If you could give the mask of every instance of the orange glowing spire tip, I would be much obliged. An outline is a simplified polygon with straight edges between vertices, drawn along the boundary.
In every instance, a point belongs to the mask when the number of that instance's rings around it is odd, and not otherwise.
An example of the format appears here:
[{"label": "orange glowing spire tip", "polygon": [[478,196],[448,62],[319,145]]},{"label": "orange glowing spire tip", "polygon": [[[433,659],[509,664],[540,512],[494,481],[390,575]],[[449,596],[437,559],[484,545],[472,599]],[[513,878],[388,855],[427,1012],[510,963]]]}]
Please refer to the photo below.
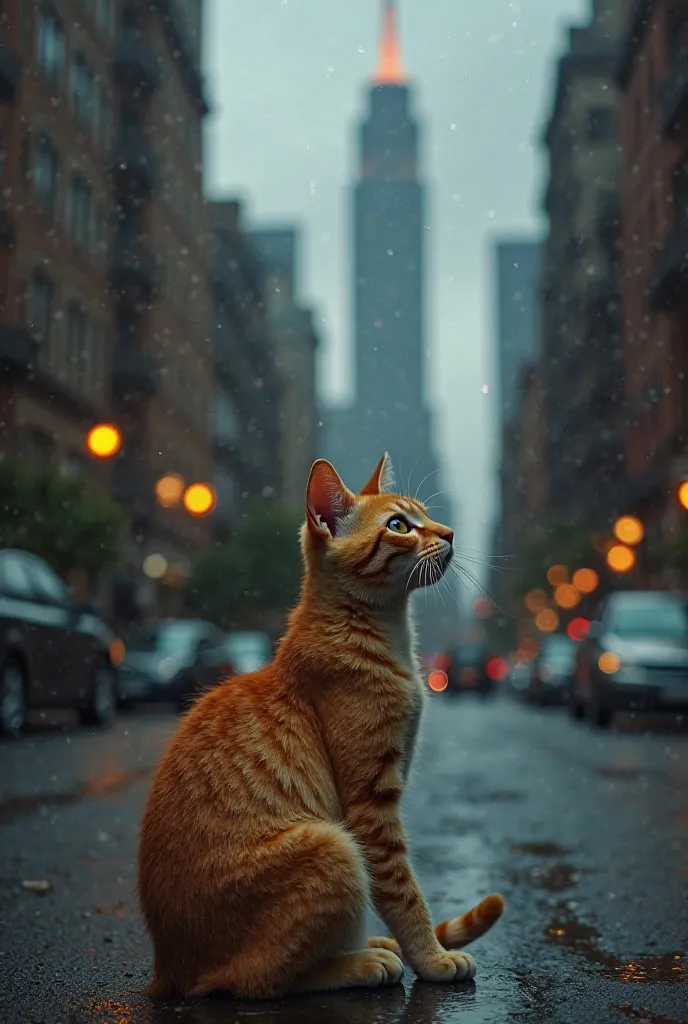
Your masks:
[{"label": "orange glowing spire tip", "polygon": [[384,0],[382,26],[382,32],[380,41],[378,66],[374,76],[375,83],[379,85],[390,84],[403,84],[406,80],[406,75],[401,63],[400,50],[396,21],[396,5],[395,0]]}]

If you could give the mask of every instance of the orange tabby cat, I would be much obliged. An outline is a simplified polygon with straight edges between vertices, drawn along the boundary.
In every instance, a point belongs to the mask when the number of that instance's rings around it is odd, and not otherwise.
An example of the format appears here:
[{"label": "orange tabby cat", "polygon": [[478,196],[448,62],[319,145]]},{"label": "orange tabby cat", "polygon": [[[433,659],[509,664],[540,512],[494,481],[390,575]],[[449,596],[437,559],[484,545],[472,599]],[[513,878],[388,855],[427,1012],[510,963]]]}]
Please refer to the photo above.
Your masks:
[{"label": "orange tabby cat", "polygon": [[[229,680],[200,698],[184,718],[158,768],[143,817],[139,856],[139,888],[144,915],[154,943],[155,965],[150,994],[201,994],[219,988],[243,997],[270,997],[285,993],[392,984],[402,977],[402,955],[422,980],[450,982],[474,977],[475,963],[469,955],[452,950],[482,935],[503,912],[503,898],[494,894],[463,916],[432,927],[429,911],[407,857],[399,806],[422,710],[424,688],[416,665],[408,592],[442,576],[453,553],[453,531],[431,520],[420,502],[391,493],[390,469],[386,455],[359,496],[348,491],[329,462],[317,460],[310,474],[302,539],[305,573],[301,598],[273,662],[260,671]],[[370,899],[395,938],[364,939],[365,911]]]}]

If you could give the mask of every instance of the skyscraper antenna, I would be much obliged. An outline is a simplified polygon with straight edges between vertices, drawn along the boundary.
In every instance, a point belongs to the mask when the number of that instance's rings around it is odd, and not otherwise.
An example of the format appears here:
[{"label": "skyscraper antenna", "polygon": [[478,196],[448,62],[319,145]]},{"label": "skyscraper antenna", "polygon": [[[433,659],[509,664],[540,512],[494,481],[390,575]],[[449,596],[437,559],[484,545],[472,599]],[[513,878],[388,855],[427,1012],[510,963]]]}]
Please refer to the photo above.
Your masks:
[{"label": "skyscraper antenna", "polygon": [[406,80],[406,75],[402,67],[396,17],[397,9],[395,0],[383,0],[382,21],[382,28],[380,41],[378,65],[374,77],[374,82],[379,85],[390,84],[403,84]]}]

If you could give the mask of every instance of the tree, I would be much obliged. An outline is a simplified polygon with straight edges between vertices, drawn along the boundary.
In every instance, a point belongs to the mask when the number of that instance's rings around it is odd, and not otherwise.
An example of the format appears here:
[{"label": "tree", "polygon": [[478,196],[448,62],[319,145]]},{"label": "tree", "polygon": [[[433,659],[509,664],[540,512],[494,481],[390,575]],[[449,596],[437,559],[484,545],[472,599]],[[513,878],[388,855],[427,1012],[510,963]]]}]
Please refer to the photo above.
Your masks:
[{"label": "tree", "polygon": [[299,520],[278,504],[271,502],[259,502],[249,510],[236,534],[228,541],[217,544],[200,554],[192,565],[188,589],[188,603],[194,612],[215,622],[224,629],[242,627],[247,628],[261,626],[267,615],[281,615],[298,597],[302,568],[298,539]]},{"label": "tree", "polygon": [[0,464],[0,546],[21,548],[30,551],[43,558],[63,577],[72,569],[82,569],[93,579],[102,569],[117,562],[120,556],[122,532],[126,517],[120,505],[92,490],[84,480],[64,477],[52,467],[26,469],[6,460]]}]

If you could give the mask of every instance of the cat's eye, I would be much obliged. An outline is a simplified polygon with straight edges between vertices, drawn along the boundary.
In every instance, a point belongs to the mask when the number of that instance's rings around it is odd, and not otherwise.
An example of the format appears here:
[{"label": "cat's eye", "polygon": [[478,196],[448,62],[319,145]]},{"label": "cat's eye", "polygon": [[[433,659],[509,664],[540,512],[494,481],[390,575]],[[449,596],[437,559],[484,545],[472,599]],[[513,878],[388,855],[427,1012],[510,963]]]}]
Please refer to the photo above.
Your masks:
[{"label": "cat's eye", "polygon": [[404,518],[396,516],[390,519],[387,524],[387,528],[392,532],[400,534],[405,534],[409,533],[411,528]]}]

